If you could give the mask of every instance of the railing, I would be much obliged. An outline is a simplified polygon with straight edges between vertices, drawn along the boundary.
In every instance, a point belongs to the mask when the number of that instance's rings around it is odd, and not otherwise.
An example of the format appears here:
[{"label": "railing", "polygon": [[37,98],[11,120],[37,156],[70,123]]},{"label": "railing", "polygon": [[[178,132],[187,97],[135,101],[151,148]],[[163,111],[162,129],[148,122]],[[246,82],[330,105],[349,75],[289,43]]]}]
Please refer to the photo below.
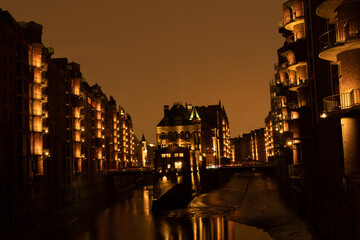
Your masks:
[{"label": "railing", "polygon": [[302,178],[303,172],[303,165],[300,163],[291,165],[287,166],[289,167],[289,177],[292,178],[298,178],[298,179]]},{"label": "railing", "polygon": [[356,38],[360,36],[360,19],[351,19],[347,21],[344,26],[344,31],[345,39],[347,40],[355,37]]},{"label": "railing", "polygon": [[332,47],[338,44],[344,43],[345,41],[350,39],[359,38],[360,36],[360,19],[350,19],[345,23],[343,27],[341,27],[338,29],[333,29],[327,32],[326,32],[319,37],[320,45],[321,49],[323,50],[327,48]]},{"label": "railing", "polygon": [[[304,18],[304,11],[302,10],[298,10],[300,11],[295,11],[289,15],[284,18],[283,26],[284,25],[285,25],[294,21],[300,18]],[[280,27],[280,24],[279,25]]]},{"label": "railing", "polygon": [[337,38],[335,29],[333,29],[320,35],[319,39],[320,45],[321,50],[334,46],[337,42]]},{"label": "railing", "polygon": [[360,89],[355,89],[351,91],[351,92],[333,95],[327,97],[323,99],[323,103],[324,109],[325,112],[329,112],[338,110],[349,109],[355,106],[360,105]]}]

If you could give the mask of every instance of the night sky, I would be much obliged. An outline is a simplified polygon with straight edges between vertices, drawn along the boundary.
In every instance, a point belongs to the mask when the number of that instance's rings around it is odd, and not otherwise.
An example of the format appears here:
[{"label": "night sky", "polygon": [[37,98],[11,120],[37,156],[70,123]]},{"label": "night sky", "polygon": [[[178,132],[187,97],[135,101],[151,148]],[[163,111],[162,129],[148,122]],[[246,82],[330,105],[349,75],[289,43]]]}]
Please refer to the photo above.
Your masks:
[{"label": "night sky", "polygon": [[269,81],[275,73],[273,66],[276,61],[276,49],[281,47],[283,40],[278,31],[278,24],[282,19],[281,5],[285,0],[266,0],[252,1],[230,0],[118,0],[105,0],[101,1],[81,0],[46,1],[42,0],[1,0],[0,9],[9,11],[17,21],[34,21],[43,25],[43,45],[55,48],[55,57],[66,57],[71,61],[81,64],[81,71],[90,85],[98,83],[107,95],[112,95],[117,101],[132,116],[135,132],[139,139],[143,132],[148,141],[155,142],[155,127],[163,116],[163,105],[171,105],[175,102],[190,103],[197,105],[215,105],[221,100],[227,112],[232,137],[264,126],[264,120],[270,108]]}]

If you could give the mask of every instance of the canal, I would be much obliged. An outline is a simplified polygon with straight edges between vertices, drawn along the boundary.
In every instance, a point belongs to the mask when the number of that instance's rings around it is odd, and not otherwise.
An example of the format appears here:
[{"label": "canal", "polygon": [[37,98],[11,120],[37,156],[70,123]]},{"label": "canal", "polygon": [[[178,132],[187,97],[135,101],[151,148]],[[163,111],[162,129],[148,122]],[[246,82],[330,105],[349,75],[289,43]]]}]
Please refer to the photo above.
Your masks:
[{"label": "canal", "polygon": [[151,212],[151,202],[153,190],[152,185],[140,185],[126,192],[120,193],[115,198],[98,200],[92,203],[73,210],[50,216],[41,223],[24,232],[18,234],[11,239],[40,239],[93,240],[128,239],[142,239],[146,240],[161,239],[206,239],[273,240],[291,239],[300,240],[307,240],[316,239],[303,221],[286,203],[281,197],[276,182],[273,178],[256,173],[244,173],[235,175],[227,184],[220,188],[194,198],[188,208],[159,212]]}]

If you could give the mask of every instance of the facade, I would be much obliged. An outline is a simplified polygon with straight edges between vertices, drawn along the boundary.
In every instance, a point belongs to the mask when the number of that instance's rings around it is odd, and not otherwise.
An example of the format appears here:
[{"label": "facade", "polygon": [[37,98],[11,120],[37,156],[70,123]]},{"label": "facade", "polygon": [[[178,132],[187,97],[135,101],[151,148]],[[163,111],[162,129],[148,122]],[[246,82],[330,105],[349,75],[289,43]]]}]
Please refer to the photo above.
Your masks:
[{"label": "facade", "polygon": [[220,105],[214,105],[198,107],[186,104],[185,107],[180,103],[176,103],[170,110],[168,105],[164,105],[164,117],[156,127],[157,137],[157,146],[164,148],[175,144],[181,147],[185,147],[197,152],[197,157],[202,161],[204,157],[206,160],[206,165],[223,164],[229,163],[231,157],[229,124],[224,107]]},{"label": "facade", "polygon": [[265,143],[264,128],[259,128],[261,129],[256,129],[252,131],[251,132],[251,143],[252,155],[252,159],[256,161],[265,162],[267,161],[265,151]]},{"label": "facade", "polygon": [[164,105],[164,116],[157,126],[156,131],[157,146],[160,148],[165,148],[174,145],[190,149],[194,153],[196,158],[202,161],[201,150],[201,120],[197,112],[196,108],[189,105],[185,107],[179,103],[176,103],[170,110],[168,105]]},{"label": "facade", "polygon": [[357,94],[360,76],[360,44],[359,35],[360,1],[328,1],[292,0],[282,4],[284,19],[279,29],[285,40],[284,46],[278,50],[279,61],[275,66],[276,74],[270,85],[271,97],[271,111],[266,121],[265,135],[267,156],[273,158],[277,165],[279,177],[293,200],[307,215],[312,223],[324,239],[360,239],[360,214],[358,193],[359,189],[359,141],[358,112],[359,98]]},{"label": "facade", "polygon": [[267,159],[265,149],[265,139],[264,128],[259,128],[261,129],[256,129],[247,134],[243,134],[240,136],[231,139],[231,146],[234,150],[234,161],[238,163],[249,161],[267,162]]},{"label": "facade", "polygon": [[[175,144],[168,147],[162,148],[158,148],[155,152],[155,156],[154,163],[155,171],[154,175],[155,179],[154,187],[155,192],[158,192],[157,188],[163,183],[169,182],[173,184],[183,184],[189,187],[190,193],[198,193],[200,190],[200,174],[201,162],[197,156],[197,152],[185,147],[180,147]],[[186,194],[185,192],[180,194]]]},{"label": "facade", "polygon": [[79,64],[70,62],[65,58],[52,58],[53,49],[45,47],[42,42],[42,26],[34,22],[18,23],[7,11],[0,10],[0,49],[2,56],[0,60],[0,129],[0,195],[0,221],[3,227],[10,227],[44,213],[102,193],[106,191],[105,180],[106,171],[132,165],[134,150],[134,136],[131,118],[116,102],[112,97],[108,98],[98,85],[90,86],[82,76]]},{"label": "facade", "polygon": [[207,165],[222,164],[230,163],[231,154],[230,139],[230,132],[229,123],[224,106],[223,107],[219,101],[219,105],[213,105],[197,107],[196,108],[198,112],[201,119],[201,138],[202,152],[206,157]]},{"label": "facade", "polygon": [[271,162],[270,163],[274,162],[274,142],[273,131],[273,127],[271,117],[271,113],[269,113],[265,120],[264,140],[265,142],[265,151],[267,162]]}]

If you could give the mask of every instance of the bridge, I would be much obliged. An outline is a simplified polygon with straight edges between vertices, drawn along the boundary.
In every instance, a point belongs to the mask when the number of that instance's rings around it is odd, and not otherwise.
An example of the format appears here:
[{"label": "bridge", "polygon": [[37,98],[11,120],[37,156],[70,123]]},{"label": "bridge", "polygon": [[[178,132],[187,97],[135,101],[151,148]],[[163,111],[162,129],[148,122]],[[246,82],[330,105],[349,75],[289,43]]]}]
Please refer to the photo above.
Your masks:
[{"label": "bridge", "polygon": [[[221,186],[227,182],[235,173],[257,173],[275,175],[276,171],[275,165],[265,164],[228,164],[230,165],[218,166],[211,166],[201,170],[189,173],[181,182],[168,179],[158,178],[154,168],[138,168],[116,169],[107,171],[109,191],[112,192],[120,192],[129,189],[137,183],[145,181],[149,184],[153,184],[154,188],[154,206],[158,205],[166,208],[179,207],[183,207],[185,202],[195,196],[202,193],[208,192]],[[174,206],[169,203],[175,202],[179,202]],[[156,200],[157,201],[162,204],[155,204]],[[178,193],[182,193],[180,198]],[[167,203],[164,203],[164,198]]]},{"label": "bridge", "polygon": [[[247,170],[271,169],[275,167],[275,164],[261,163],[241,163],[239,164],[217,165],[206,166],[206,170],[224,170],[224,169],[236,171],[245,171],[243,170],[249,171]],[[107,171],[107,175],[132,175],[141,174],[139,175],[148,174],[152,174],[156,171],[155,170],[154,168],[146,167],[139,167],[135,168],[113,169]]]}]

